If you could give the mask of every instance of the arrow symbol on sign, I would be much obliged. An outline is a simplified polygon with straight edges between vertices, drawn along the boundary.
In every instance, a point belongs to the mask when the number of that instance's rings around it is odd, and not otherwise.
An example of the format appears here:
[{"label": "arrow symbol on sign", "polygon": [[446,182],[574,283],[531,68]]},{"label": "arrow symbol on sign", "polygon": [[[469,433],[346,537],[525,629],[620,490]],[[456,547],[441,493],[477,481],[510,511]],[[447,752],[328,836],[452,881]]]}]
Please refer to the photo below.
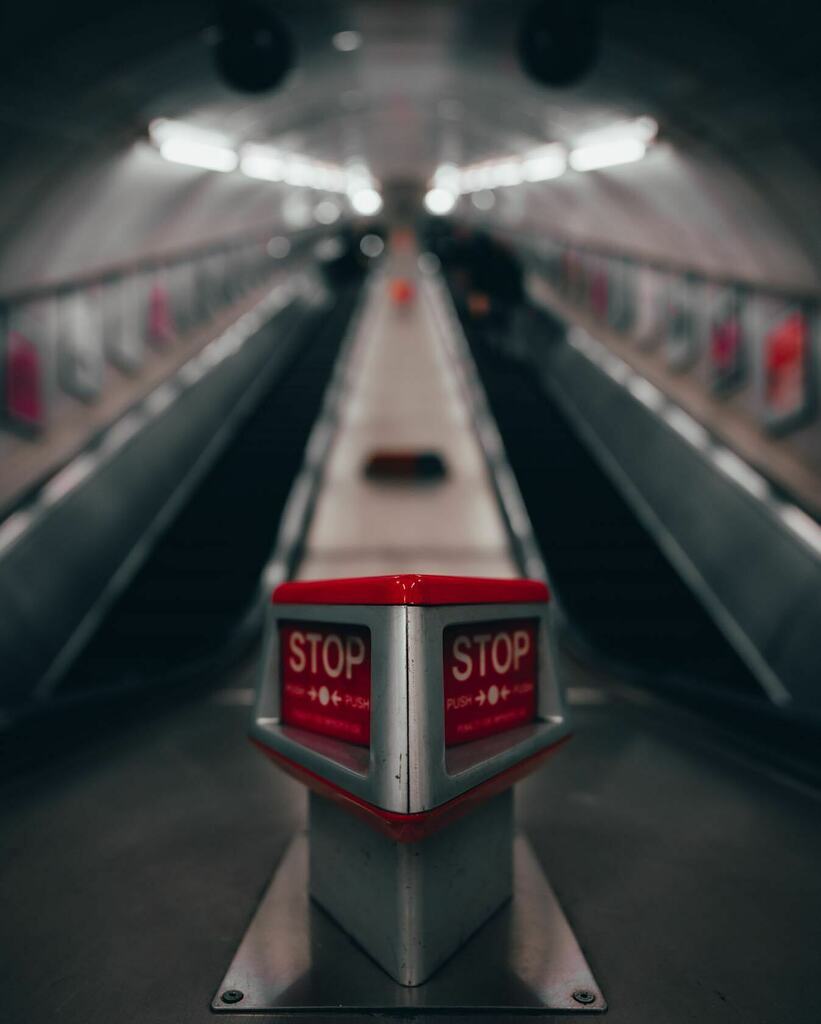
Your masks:
[{"label": "arrow symbol on sign", "polygon": [[483,706],[487,698],[484,690],[480,690],[476,697],[476,700],[480,707]]},{"label": "arrow symbol on sign", "polygon": [[501,688],[500,693],[503,700],[506,700],[510,693],[511,692],[507,686],[503,685]]},{"label": "arrow symbol on sign", "polygon": [[338,692],[339,691],[334,690],[331,698],[333,702],[334,706],[338,706],[342,699]]},{"label": "arrow symbol on sign", "polygon": [[312,701],[316,700],[318,695],[316,689],[312,686],[308,691],[308,695]]}]

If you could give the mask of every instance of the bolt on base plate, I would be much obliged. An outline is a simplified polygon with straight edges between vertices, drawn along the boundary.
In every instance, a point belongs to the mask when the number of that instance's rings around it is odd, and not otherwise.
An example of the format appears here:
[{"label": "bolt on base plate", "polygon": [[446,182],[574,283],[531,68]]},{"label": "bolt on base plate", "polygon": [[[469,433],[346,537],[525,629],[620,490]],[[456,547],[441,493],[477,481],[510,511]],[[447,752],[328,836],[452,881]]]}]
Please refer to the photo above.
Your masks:
[{"label": "bolt on base plate", "polygon": [[493,1009],[514,1011],[602,1012],[607,1006],[560,906],[527,841],[519,835],[514,840],[514,898],[477,931],[427,982],[411,989],[394,981],[308,896],[309,848],[306,834],[292,840],[212,1002],[212,1010],[225,1012],[314,1010],[319,1011],[383,1010],[428,1011]]}]

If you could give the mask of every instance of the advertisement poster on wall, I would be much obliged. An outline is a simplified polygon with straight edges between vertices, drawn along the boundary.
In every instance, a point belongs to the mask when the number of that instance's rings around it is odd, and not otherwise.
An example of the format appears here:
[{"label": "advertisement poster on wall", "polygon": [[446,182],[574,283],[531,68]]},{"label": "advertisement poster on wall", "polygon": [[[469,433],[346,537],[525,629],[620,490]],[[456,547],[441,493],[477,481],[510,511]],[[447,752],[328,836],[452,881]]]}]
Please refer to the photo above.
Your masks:
[{"label": "advertisement poster on wall", "polygon": [[61,298],[59,313],[60,325],[58,349],[58,378],[62,389],[68,394],[85,402],[93,401],[102,391],[104,371],[104,353],[102,332],[101,287],[94,287],[69,293]]},{"label": "advertisement poster on wall", "polygon": [[806,308],[798,302],[767,303],[762,315],[761,392],[765,426],[775,432],[785,431],[806,421],[814,411],[811,320]]},{"label": "advertisement poster on wall", "polygon": [[659,343],[667,316],[669,277],[663,272],[651,267],[643,266],[636,269],[635,294],[635,315],[633,327],[633,336],[640,347],[647,349],[653,348]]},{"label": "advertisement poster on wall", "polygon": [[57,318],[56,305],[53,297],[27,301],[10,308],[5,319],[5,342],[3,351],[2,398],[4,418],[10,425],[27,433],[37,433],[47,426],[54,391],[55,337]]},{"label": "advertisement poster on wall", "polygon": [[179,332],[184,332],[190,329],[196,324],[198,315],[196,280],[194,264],[182,262],[169,267],[166,273],[171,303],[173,320]]},{"label": "advertisement poster on wall", "polygon": [[139,274],[121,277],[106,283],[102,297],[103,335],[105,351],[112,364],[127,374],[133,374],[142,366],[145,350],[144,312],[145,302],[143,283]]},{"label": "advertisement poster on wall", "polygon": [[590,257],[589,268],[589,284],[588,307],[595,319],[601,322],[606,322],[608,318],[609,288],[609,273],[608,260],[603,257]]},{"label": "advertisement poster on wall", "polygon": [[669,367],[674,371],[683,372],[691,367],[697,360],[699,353],[699,318],[697,314],[698,293],[699,289],[694,281],[687,277],[676,276],[672,281],[668,293],[668,311],[665,331],[667,360]]},{"label": "advertisement poster on wall", "polygon": [[[546,238],[542,242],[537,251],[548,280],[553,286],[560,289],[564,288],[564,247]],[[266,262],[263,255],[263,264]]]},{"label": "advertisement poster on wall", "polygon": [[249,242],[244,245],[240,254],[240,275],[239,288],[240,294],[245,293],[259,282],[259,244],[254,242]]},{"label": "advertisement poster on wall", "polygon": [[229,296],[232,301],[244,294],[248,287],[250,281],[249,264],[249,246],[245,245],[229,251],[227,258],[228,286]]},{"label": "advertisement poster on wall", "polygon": [[635,316],[635,268],[630,261],[623,259],[611,259],[610,264],[610,286],[608,300],[608,322],[613,329],[621,333],[628,333],[634,324]]},{"label": "advertisement poster on wall", "polygon": [[191,270],[193,278],[194,312],[196,322],[200,323],[209,319],[216,306],[214,301],[209,260],[212,259],[208,253],[197,257],[191,264]]},{"label": "advertisement poster on wall", "polygon": [[228,263],[225,251],[218,250],[207,254],[204,261],[205,281],[205,305],[209,315],[213,315],[223,309],[230,296],[230,291],[228,283]]},{"label": "advertisement poster on wall", "polygon": [[147,314],[146,329],[148,341],[156,348],[162,350],[172,344],[176,336],[176,329],[171,297],[169,291],[169,275],[161,270],[148,274],[146,287],[147,295]]},{"label": "advertisement poster on wall", "polygon": [[747,357],[745,349],[745,326],[743,314],[743,296],[739,289],[731,287],[718,287],[712,299],[709,332],[709,375],[712,388],[716,394],[727,395],[742,385],[747,373]]},{"label": "advertisement poster on wall", "polygon": [[586,294],[585,277],[585,270],[581,255],[577,250],[568,247],[565,251],[563,258],[563,290],[567,299],[575,304],[581,304]]}]

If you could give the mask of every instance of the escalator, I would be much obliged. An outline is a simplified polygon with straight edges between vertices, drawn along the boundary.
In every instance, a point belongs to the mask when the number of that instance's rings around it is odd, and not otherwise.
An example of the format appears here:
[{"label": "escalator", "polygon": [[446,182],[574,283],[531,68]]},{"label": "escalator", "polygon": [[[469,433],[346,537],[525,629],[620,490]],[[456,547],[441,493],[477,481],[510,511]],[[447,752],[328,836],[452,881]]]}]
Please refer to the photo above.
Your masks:
[{"label": "escalator", "polygon": [[0,763],[10,775],[41,760],[41,746],[46,741],[52,753],[81,745],[100,732],[110,730],[121,718],[147,714],[150,708],[216,680],[251,647],[260,623],[260,574],[272,550],[289,492],[303,461],[305,447],[359,293],[357,286],[341,287],[331,308],[309,315],[300,328],[300,338],[287,365],[153,547],[133,579],[106,612],[94,634],[60,680],[52,698],[40,713],[31,714],[5,737]]},{"label": "escalator", "polygon": [[[487,395],[520,487],[554,587],[578,638],[601,654],[629,669],[682,682],[694,680],[758,700],[763,693],[749,670],[668,561],[617,488],[611,482],[562,413],[545,393],[531,367],[467,320],[465,328]],[[562,326],[546,316],[533,313],[528,316],[528,329],[538,334],[538,344],[561,344]]]},{"label": "escalator", "polygon": [[303,461],[305,443],[317,415],[355,299],[354,292],[345,291],[330,312],[311,317],[303,329],[300,346],[284,374],[279,377],[160,540],[125,593],[110,610],[96,635],[73,665],[61,687],[62,694],[88,689],[94,679],[111,686],[126,683],[131,678],[145,679],[215,654],[225,646],[234,630],[257,597],[261,570],[274,544],[280,519],[293,481]]}]

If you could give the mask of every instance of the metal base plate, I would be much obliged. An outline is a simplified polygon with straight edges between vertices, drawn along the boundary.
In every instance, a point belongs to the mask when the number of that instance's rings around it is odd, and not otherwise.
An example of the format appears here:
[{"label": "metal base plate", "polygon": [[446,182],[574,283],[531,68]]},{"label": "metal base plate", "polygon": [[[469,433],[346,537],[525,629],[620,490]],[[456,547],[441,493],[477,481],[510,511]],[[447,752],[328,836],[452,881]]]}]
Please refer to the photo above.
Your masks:
[{"label": "metal base plate", "polygon": [[514,898],[474,934],[461,949],[424,984],[413,988],[396,984],[308,895],[308,838],[303,833],[292,840],[211,1005],[215,1011],[294,1011],[413,1010],[417,1012],[449,1010],[561,1011],[602,1012],[607,1006],[558,902],[525,838],[517,836],[514,842]]}]

